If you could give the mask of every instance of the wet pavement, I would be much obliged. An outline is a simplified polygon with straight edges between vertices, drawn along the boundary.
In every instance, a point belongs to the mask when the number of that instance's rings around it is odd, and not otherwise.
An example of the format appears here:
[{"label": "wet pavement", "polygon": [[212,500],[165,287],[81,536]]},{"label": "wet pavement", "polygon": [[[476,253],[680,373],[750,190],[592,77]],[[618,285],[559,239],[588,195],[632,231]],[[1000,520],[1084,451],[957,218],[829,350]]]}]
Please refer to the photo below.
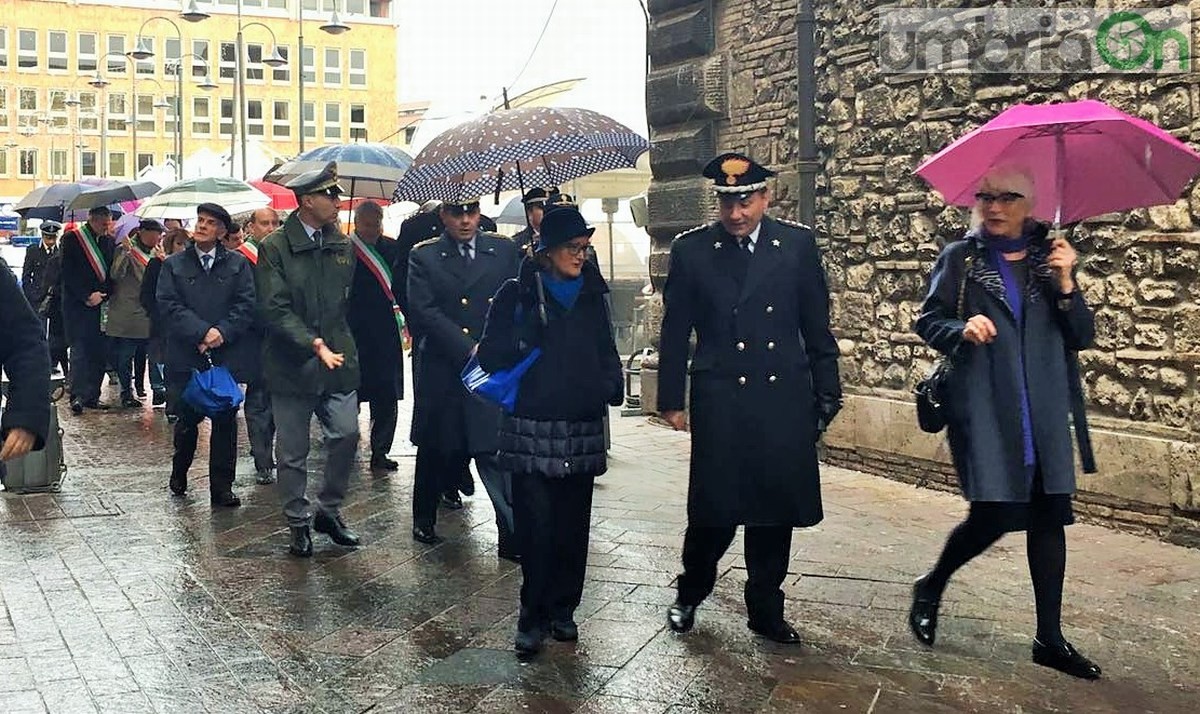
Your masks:
[{"label": "wet pavement", "polygon": [[926,651],[906,631],[909,584],[934,557],[945,534],[965,510],[958,498],[832,467],[825,472],[826,522],[796,533],[787,586],[787,612],[806,642],[796,649],[764,643],[746,630],[740,592],[745,578],[739,538],[725,562],[715,596],[701,608],[695,631],[679,637],[664,628],[685,518],[687,438],[637,417],[614,417],[611,470],[597,485],[587,583],[578,645],[552,643],[538,660],[522,665],[511,652],[520,577],[517,567],[497,559],[494,517],[481,487],[462,512],[442,512],[439,530],[449,541],[432,548],[409,537],[413,458],[407,443],[393,451],[402,468],[393,475],[371,475],[362,456],[344,514],[367,544],[358,550],[340,549],[317,534],[315,558],[300,561],[286,555],[287,537],[273,486],[256,486],[249,458],[239,460],[240,509],[212,512],[206,496],[205,451],[198,455],[186,501],[166,493],[171,433],[160,411],[71,414],[61,410],[70,470],[62,494],[0,497],[0,712],[558,712],[680,714],[699,712],[1194,712],[1200,688],[1200,552],[1090,525],[1070,527],[1065,620],[1069,639],[1106,669],[1101,682],[1078,682],[1028,662],[1034,613],[1021,536],[1010,536],[959,575],[946,595],[937,648]]}]

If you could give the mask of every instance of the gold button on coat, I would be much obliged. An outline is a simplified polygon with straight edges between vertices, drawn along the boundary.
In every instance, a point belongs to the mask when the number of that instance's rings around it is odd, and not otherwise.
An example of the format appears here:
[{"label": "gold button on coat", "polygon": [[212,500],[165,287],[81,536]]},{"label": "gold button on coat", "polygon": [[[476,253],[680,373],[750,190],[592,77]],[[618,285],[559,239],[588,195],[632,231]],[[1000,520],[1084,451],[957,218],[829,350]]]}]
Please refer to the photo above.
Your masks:
[{"label": "gold button on coat", "polygon": [[465,327],[463,327],[462,330],[463,334],[469,334],[469,329]]},{"label": "gold button on coat", "polygon": [[777,379],[776,375],[771,375],[767,378],[769,382],[773,383],[777,381]]},{"label": "gold button on coat", "polygon": [[460,302],[463,306],[467,306],[469,302],[467,298],[463,297]]},{"label": "gold button on coat", "polygon": [[771,314],[769,313],[773,313],[773,306],[769,305],[766,308],[766,313]]}]

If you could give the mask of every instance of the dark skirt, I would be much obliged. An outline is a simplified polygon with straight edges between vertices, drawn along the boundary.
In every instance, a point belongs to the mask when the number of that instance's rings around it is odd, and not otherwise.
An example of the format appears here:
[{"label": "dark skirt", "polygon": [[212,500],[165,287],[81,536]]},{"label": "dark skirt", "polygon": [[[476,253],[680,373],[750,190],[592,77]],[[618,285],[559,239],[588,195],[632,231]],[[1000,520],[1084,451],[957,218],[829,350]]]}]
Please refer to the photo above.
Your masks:
[{"label": "dark skirt", "polygon": [[1031,489],[1031,498],[1029,502],[1013,502],[975,501],[970,503],[969,518],[988,523],[998,530],[1005,532],[1026,531],[1033,525],[1050,526],[1064,526],[1071,525],[1075,522],[1072,503],[1072,496],[1068,494],[1045,494],[1040,468],[1035,473]]}]

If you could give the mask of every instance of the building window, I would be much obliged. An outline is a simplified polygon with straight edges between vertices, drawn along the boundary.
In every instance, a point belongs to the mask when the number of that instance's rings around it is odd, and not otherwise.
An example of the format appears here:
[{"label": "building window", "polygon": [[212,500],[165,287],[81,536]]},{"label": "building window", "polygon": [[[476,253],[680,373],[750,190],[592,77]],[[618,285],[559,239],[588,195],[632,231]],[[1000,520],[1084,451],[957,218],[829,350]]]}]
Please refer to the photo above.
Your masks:
[{"label": "building window", "polygon": [[49,101],[50,125],[53,130],[60,131],[66,130],[68,126],[68,109],[66,104],[67,94],[67,90],[55,89],[49,90]]},{"label": "building window", "polygon": [[38,68],[37,30],[18,30],[18,68],[34,70]]},{"label": "building window", "polygon": [[9,126],[9,112],[7,87],[0,86],[0,129],[7,129]]},{"label": "building window", "polygon": [[406,144],[411,145],[415,137],[417,127],[411,126],[404,129],[404,140]]},{"label": "building window", "polygon": [[286,101],[275,101],[273,104],[273,115],[272,136],[276,138],[289,138],[291,134],[290,130],[291,126],[289,121],[290,111],[290,104]]},{"label": "building window", "polygon": [[302,50],[302,68],[301,81],[307,83],[314,83],[316,80],[315,57],[315,49],[311,46],[304,46]]},{"label": "building window", "polygon": [[230,136],[233,132],[234,103],[232,99],[221,99],[220,108],[219,134],[223,136]]},{"label": "building window", "polygon": [[67,37],[66,32],[60,31],[48,31],[48,42],[47,65],[48,69],[52,71],[60,71],[64,72],[68,70],[68,60]]},{"label": "building window", "polygon": [[325,139],[342,139],[342,134],[340,112],[340,104],[334,103],[325,103],[324,122],[325,126],[324,135]]},{"label": "building window", "polygon": [[137,128],[137,132],[150,133],[155,132],[156,126],[154,103],[154,97],[150,95],[138,94],[136,100]]},{"label": "building window", "polygon": [[261,44],[246,44],[245,73],[247,81],[260,83],[264,80],[263,47]]},{"label": "building window", "polygon": [[94,72],[98,69],[97,58],[97,35],[94,33],[79,33],[77,36],[77,70],[81,73],[89,73]]},{"label": "building window", "polygon": [[108,176],[115,177],[126,177],[126,154],[123,152],[110,152],[108,158]]},{"label": "building window", "polygon": [[341,83],[341,62],[340,49],[336,48],[326,48],[324,52],[324,66],[323,83],[327,86],[339,86]]},{"label": "building window", "polygon": [[289,63],[282,66],[272,69],[272,81],[277,82],[290,83],[290,56],[288,45],[277,45],[276,50],[282,58],[289,61]]},{"label": "building window", "polygon": [[7,28],[3,27],[0,27],[0,69],[5,69],[9,66],[8,61],[8,41]]},{"label": "building window", "polygon": [[168,106],[165,111],[164,129],[165,133],[174,135],[177,130],[177,97],[173,96],[166,96],[165,100]]},{"label": "building window", "polygon": [[263,104],[261,100],[249,100],[247,103],[247,118],[246,133],[250,136],[265,136],[265,128],[263,110]]},{"label": "building window", "polygon": [[223,80],[233,80],[236,76],[236,47],[235,43],[221,42],[219,48],[220,53],[219,66],[219,77]]},{"label": "building window", "polygon": [[266,0],[266,7],[274,9],[287,9],[289,0]]},{"label": "building window", "polygon": [[192,53],[198,57],[203,59],[203,63],[195,57],[191,57],[191,74],[194,79],[201,80],[207,76],[211,68],[206,64],[210,61],[209,54],[209,42],[206,40],[194,40],[192,44]]},{"label": "building window", "polygon": [[315,116],[315,103],[311,102],[305,102],[303,106],[303,114],[304,138],[317,138],[317,124]]},{"label": "building window", "polygon": [[37,172],[37,149],[22,149],[19,154],[19,162],[18,173],[21,178],[32,178],[36,176]]},{"label": "building window", "polygon": [[68,171],[68,153],[66,150],[56,149],[51,152],[51,179],[57,179],[66,178]]},{"label": "building window", "polygon": [[367,83],[366,78],[366,51],[361,49],[351,49],[349,52],[349,85],[353,87],[366,87]]},{"label": "building window", "polygon": [[81,131],[86,132],[99,132],[99,120],[97,110],[97,96],[95,92],[80,92],[79,97],[80,104],[77,110],[78,124]]},{"label": "building window", "polygon": [[179,38],[168,38],[164,40],[164,75],[169,76],[173,76],[179,72],[179,62],[181,54],[181,46]]},{"label": "building window", "polygon": [[208,97],[194,97],[192,110],[191,114],[192,118],[192,135],[211,135],[210,104]]},{"label": "building window", "polygon": [[80,156],[80,172],[83,177],[95,177],[97,174],[97,153],[94,151],[81,151]]},{"label": "building window", "polygon": [[153,153],[146,153],[138,152],[136,159],[136,163],[135,178],[145,169],[154,165],[153,157]]},{"label": "building window", "polygon": [[34,126],[36,122],[36,114],[38,110],[38,90],[31,88],[20,88],[19,93],[18,112],[17,116],[18,122],[18,127],[29,126]]},{"label": "building window", "polygon": [[106,67],[108,73],[125,74],[127,70],[127,63],[125,57],[125,36],[121,35],[106,35],[106,42],[107,46],[106,55]]},{"label": "building window", "polygon": [[361,104],[351,104],[349,121],[350,133],[349,137],[351,141],[363,141],[367,140],[367,132],[365,114],[365,105]]},{"label": "building window", "polygon": [[126,97],[125,93],[116,93],[110,92],[107,96],[107,111],[106,120],[107,130],[111,132],[125,132],[127,128],[129,118]]},{"label": "building window", "polygon": [[367,0],[345,0],[345,12],[348,14],[352,14],[363,15],[367,14]]},{"label": "building window", "polygon": [[9,171],[8,166],[8,151],[0,148],[0,176],[7,176]]}]

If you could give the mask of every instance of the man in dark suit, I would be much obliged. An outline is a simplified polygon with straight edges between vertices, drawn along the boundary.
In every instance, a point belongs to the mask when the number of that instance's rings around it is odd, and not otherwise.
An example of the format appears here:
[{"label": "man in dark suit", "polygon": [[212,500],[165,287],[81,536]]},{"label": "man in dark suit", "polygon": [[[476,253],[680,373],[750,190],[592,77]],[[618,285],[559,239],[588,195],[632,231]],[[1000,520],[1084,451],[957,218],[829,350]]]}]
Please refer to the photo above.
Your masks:
[{"label": "man in dark suit", "polygon": [[391,449],[398,420],[398,400],[403,397],[403,336],[404,318],[396,299],[397,289],[394,268],[399,253],[396,241],[382,234],[383,211],[379,204],[368,201],[360,204],[354,211],[354,230],[350,236],[356,259],[349,300],[353,308],[346,317],[359,352],[360,380],[357,395],[359,403],[368,402],[370,410],[370,469],[382,471],[396,471],[400,464],[386,456]]},{"label": "man in dark suit", "polygon": [[30,304],[42,319],[47,332],[52,370],[61,365],[64,374],[69,374],[69,363],[66,338],[63,323],[61,293],[62,255],[59,243],[59,236],[62,230],[62,223],[48,219],[40,224],[41,241],[36,245],[27,248],[22,271],[21,287]]},{"label": "man in dark suit", "polygon": [[[816,525],[822,518],[816,443],[841,406],[837,345],[829,327],[829,300],[825,275],[812,229],[764,215],[771,199],[766,179],[774,174],[741,154],[729,153],[716,157],[703,171],[713,181],[719,204],[719,221],[681,234],[671,246],[660,347],[658,410],[677,431],[690,428],[684,412],[686,377],[691,374],[690,427],[692,438],[688,515],[676,601],[667,614],[671,630],[684,633],[693,627],[696,607],[713,591],[718,563],[735,536],[737,526],[744,524],[748,626],[757,634],[781,643],[798,644],[800,636],[784,617],[784,597],[780,587],[788,571],[792,528]],[[693,330],[697,337],[695,355],[688,367],[688,340]]]},{"label": "man in dark suit", "polygon": [[[260,343],[255,328],[255,288],[252,267],[242,255],[219,244],[234,224],[227,210],[215,203],[203,203],[198,206],[192,246],[165,259],[157,281],[156,298],[165,329],[166,374],[168,401],[178,418],[174,425],[174,450],[169,487],[174,495],[183,497],[187,487],[187,473],[193,461],[198,439],[198,425],[206,417],[181,398],[193,369],[205,369],[209,359],[228,368],[239,383],[247,381],[246,371],[254,368]],[[233,492],[237,439],[236,409],[212,417],[209,460],[210,498],[213,506],[238,507],[241,501]]]},{"label": "man in dark suit", "polygon": [[411,440],[418,446],[413,505],[413,537],[420,542],[433,543],[440,541],[434,529],[440,491],[456,486],[464,460],[472,456],[496,511],[503,557],[511,555],[512,514],[509,476],[496,464],[500,408],[466,391],[459,376],[479,340],[492,297],[505,280],[517,276],[521,256],[512,240],[479,230],[479,200],[443,204],[440,215],[446,231],[438,238],[419,243],[411,252],[408,276],[409,319],[417,336],[415,345],[414,408]]},{"label": "man in dark suit", "polygon": [[107,353],[106,342],[101,326],[101,306],[111,291],[109,271],[114,255],[115,243],[111,235],[112,217],[108,207],[99,207],[91,210],[85,223],[65,233],[62,242],[62,309],[66,334],[70,345],[70,358],[74,367],[71,371],[71,411],[78,416],[85,408],[108,409],[99,400]]}]

